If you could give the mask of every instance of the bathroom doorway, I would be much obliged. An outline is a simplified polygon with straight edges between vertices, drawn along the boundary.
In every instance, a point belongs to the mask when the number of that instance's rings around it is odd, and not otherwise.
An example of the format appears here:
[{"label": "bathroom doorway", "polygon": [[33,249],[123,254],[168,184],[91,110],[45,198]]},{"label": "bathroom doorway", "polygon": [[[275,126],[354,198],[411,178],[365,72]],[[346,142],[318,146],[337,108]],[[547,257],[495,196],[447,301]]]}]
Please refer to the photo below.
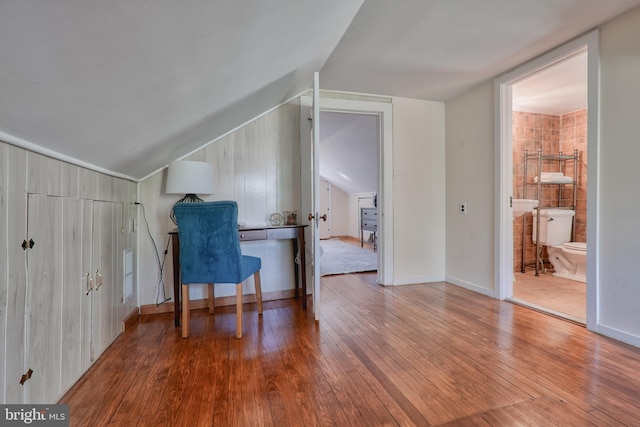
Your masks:
[{"label": "bathroom doorway", "polygon": [[[596,200],[595,185],[588,186],[589,182],[596,182],[598,80],[597,32],[592,32],[522,66],[496,80],[496,90],[499,144],[500,174],[498,186],[498,208],[501,234],[495,238],[499,261],[497,297],[525,305],[584,324],[591,330],[596,325],[597,267]],[[538,252],[533,238],[533,224],[537,222],[537,214],[528,213],[515,217],[512,207],[513,199],[536,199],[541,208],[558,208],[573,212],[569,241],[590,242],[584,265],[589,265],[583,282],[556,275],[542,237]],[[541,172],[551,175],[551,168],[562,175],[563,185],[545,185],[555,181],[555,177],[546,181]],[[556,162],[566,151],[572,154],[577,150],[575,162]],[[553,154],[556,167],[543,165],[538,158]],[[525,149],[530,161],[525,160]],[[549,245],[554,252],[555,243]]]},{"label": "bathroom doorway", "polygon": [[[513,237],[514,245],[514,276],[512,301],[580,323],[586,323],[586,278],[575,274],[578,267],[564,256],[562,242],[566,241],[586,243],[587,195],[587,52],[585,47],[572,55],[519,81],[512,85],[512,140],[513,162],[513,199],[535,200],[539,208],[514,217]],[[542,223],[540,229],[550,237],[537,236],[538,214]],[[557,249],[547,250],[552,240]],[[586,253],[583,253],[582,265],[586,264]],[[540,237],[540,246],[534,243]],[[557,212],[552,217],[549,212]]]}]

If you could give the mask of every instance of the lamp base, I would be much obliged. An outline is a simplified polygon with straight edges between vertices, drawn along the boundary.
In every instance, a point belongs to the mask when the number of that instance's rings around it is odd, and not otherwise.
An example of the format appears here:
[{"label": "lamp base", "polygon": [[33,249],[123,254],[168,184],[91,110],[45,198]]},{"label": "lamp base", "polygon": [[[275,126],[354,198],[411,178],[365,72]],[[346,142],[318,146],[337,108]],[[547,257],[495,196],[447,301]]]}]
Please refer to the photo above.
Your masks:
[{"label": "lamp base", "polygon": [[192,203],[203,202],[204,200],[200,198],[195,194],[189,193],[175,203],[172,208],[170,214],[170,219],[171,219],[173,223],[177,225],[177,222],[175,218],[174,211],[173,207],[175,207],[176,204],[181,203]]}]

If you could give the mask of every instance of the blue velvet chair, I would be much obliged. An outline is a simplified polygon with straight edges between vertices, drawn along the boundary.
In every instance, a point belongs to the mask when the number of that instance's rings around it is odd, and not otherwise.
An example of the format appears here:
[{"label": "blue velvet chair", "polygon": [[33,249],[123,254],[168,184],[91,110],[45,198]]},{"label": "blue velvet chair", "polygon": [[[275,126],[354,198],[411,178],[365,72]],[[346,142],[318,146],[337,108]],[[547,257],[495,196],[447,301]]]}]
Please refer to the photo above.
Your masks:
[{"label": "blue velvet chair", "polygon": [[236,338],[242,338],[242,295],[242,282],[252,275],[254,275],[255,291],[259,314],[262,314],[262,298],[260,278],[261,258],[242,255],[237,225],[238,209],[236,201],[217,201],[215,202],[189,203],[179,203],[174,206],[174,212],[177,223],[180,242],[180,257],[182,292],[182,312],[181,325],[183,339],[189,336],[189,284],[202,283],[208,284],[208,306],[210,315],[214,313],[214,283],[236,283]]}]

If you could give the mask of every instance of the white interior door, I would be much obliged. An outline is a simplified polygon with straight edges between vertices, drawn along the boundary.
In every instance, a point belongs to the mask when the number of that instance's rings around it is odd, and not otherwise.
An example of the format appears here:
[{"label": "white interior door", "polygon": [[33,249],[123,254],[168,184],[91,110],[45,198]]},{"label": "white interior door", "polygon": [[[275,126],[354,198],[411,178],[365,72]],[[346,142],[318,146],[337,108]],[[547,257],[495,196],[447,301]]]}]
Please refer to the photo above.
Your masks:
[{"label": "white interior door", "polygon": [[319,75],[314,73],[314,88],[312,97],[306,96],[301,97],[300,107],[301,171],[302,207],[304,220],[308,220],[309,227],[305,228],[305,238],[308,256],[307,277],[313,277],[313,304],[315,319],[319,321],[320,303],[320,249],[319,242],[320,238],[319,227],[319,179],[318,148],[315,142],[319,140]]},{"label": "white interior door", "polygon": [[[312,170],[312,211],[314,220],[311,225],[313,244],[313,272],[314,288],[313,303],[315,319],[319,321],[320,303],[320,259],[321,255],[320,250],[320,232],[319,228],[320,216],[319,175],[319,134],[320,124],[319,120],[320,112],[319,85],[319,73],[315,71],[313,85],[312,120],[311,144]],[[324,221],[326,221],[326,215],[324,215]]]}]

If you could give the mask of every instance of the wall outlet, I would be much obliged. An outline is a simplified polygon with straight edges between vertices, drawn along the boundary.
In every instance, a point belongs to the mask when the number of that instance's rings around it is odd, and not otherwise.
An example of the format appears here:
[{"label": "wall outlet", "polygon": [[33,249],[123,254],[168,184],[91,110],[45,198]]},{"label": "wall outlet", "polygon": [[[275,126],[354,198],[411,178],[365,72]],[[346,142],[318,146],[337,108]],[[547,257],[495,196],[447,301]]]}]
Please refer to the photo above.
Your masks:
[{"label": "wall outlet", "polygon": [[467,211],[467,206],[466,202],[460,202],[459,205],[459,214],[464,215],[466,215]]}]

